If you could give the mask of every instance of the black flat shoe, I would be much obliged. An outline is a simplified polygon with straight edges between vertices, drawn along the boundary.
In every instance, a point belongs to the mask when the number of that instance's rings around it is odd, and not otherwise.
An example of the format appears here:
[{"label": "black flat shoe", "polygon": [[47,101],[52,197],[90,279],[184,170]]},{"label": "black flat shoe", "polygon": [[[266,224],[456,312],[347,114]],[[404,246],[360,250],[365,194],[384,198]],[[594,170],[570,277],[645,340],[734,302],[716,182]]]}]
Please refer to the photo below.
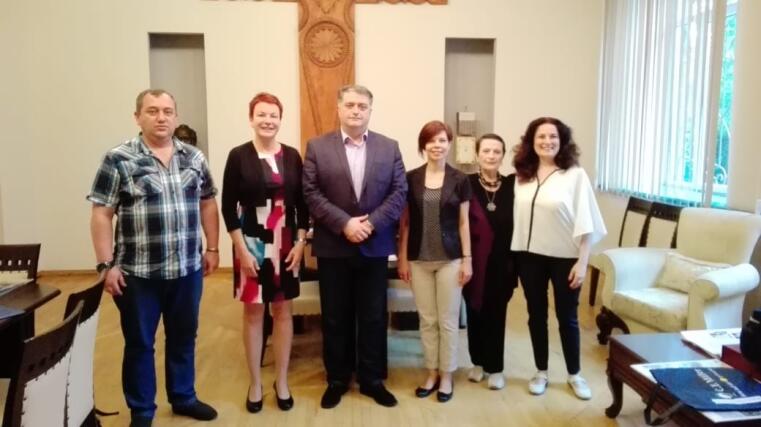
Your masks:
[{"label": "black flat shoe", "polygon": [[433,392],[434,390],[438,389],[440,381],[440,378],[437,378],[434,384],[431,388],[417,387],[415,391],[415,395],[419,398],[424,398],[430,396]]},{"label": "black flat shoe", "polygon": [[277,402],[277,404],[280,410],[286,411],[290,410],[293,406],[294,405],[294,401],[291,394],[289,389],[289,397],[286,399],[282,399],[278,397],[276,383],[273,383],[273,389],[274,389]]},{"label": "black flat shoe", "polygon": [[443,403],[449,401],[453,396],[454,383],[452,383],[452,389],[449,393],[445,393],[440,391],[437,391],[436,396],[437,394],[437,399],[438,401]]},{"label": "black flat shoe", "polygon": [[[248,399],[248,391],[247,389],[246,404],[246,408],[248,412],[253,413],[257,413],[261,411],[263,407],[263,398],[255,402]],[[262,394],[263,396],[263,391]]]}]

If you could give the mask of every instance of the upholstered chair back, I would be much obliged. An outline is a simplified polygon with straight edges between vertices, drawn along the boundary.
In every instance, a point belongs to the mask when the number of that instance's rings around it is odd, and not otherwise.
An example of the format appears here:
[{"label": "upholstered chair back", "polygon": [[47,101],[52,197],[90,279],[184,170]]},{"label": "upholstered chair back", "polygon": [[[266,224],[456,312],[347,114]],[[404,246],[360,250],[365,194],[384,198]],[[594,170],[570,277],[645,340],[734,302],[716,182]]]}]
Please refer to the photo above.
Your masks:
[{"label": "upholstered chair back", "polygon": [[684,208],[679,219],[679,231],[677,237],[677,250],[680,254],[693,258],[707,261],[724,263],[735,265],[749,262],[751,256],[761,233],[761,216],[739,211],[704,208]]},{"label": "upholstered chair back", "polygon": [[81,292],[72,293],[67,301],[65,316],[69,315],[81,304],[82,310],[77,327],[72,349],[67,392],[67,418],[69,426],[75,426],[96,425],[93,379],[94,356],[99,316],[99,307],[103,291],[104,283],[102,279],[93,286]]}]

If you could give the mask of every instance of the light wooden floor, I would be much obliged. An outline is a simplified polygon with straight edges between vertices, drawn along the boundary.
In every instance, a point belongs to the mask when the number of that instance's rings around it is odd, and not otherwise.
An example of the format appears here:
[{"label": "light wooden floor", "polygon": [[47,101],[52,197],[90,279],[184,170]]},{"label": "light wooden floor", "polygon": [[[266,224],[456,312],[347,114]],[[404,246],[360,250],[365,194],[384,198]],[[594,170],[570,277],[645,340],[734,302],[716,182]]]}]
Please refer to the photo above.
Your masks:
[{"label": "light wooden floor", "polygon": [[[229,273],[221,272],[206,278],[197,348],[197,388],[199,397],[216,407],[220,415],[213,423],[197,423],[187,418],[173,416],[163,389],[163,335],[160,327],[157,339],[156,360],[159,387],[155,426],[178,426],[201,425],[234,426],[260,425],[273,426],[556,426],[642,426],[642,403],[636,394],[625,388],[623,412],[616,421],[606,418],[603,411],[611,402],[605,375],[607,347],[597,345],[594,318],[599,307],[589,307],[585,290],[582,295],[579,313],[582,332],[582,372],[593,389],[593,400],[585,402],[576,399],[565,383],[565,369],[554,316],[550,315],[550,387],[543,397],[530,396],[525,385],[534,372],[523,293],[517,291],[509,306],[506,354],[507,387],[499,391],[487,390],[485,383],[472,384],[466,378],[469,361],[465,332],[461,331],[460,352],[460,368],[457,372],[454,399],[443,405],[433,398],[417,399],[412,392],[423,377],[421,349],[417,332],[389,331],[389,378],[386,384],[399,400],[399,406],[390,409],[381,407],[355,390],[347,394],[337,408],[330,410],[320,409],[319,401],[325,386],[321,352],[321,338],[317,321],[309,322],[307,334],[295,336],[290,373],[290,385],[296,405],[290,412],[279,412],[270,385],[273,381],[271,351],[264,362],[265,408],[260,414],[248,414],[243,404],[248,382],[240,336],[241,305],[232,300]],[[98,333],[95,361],[95,391],[97,407],[107,411],[120,410],[119,416],[101,418],[104,426],[123,426],[128,424],[129,414],[121,390],[121,364],[123,345],[117,311],[110,296],[104,294]],[[88,287],[95,279],[95,275],[43,276],[40,281],[60,288],[64,293],[38,311],[38,331],[51,326],[61,318],[67,294]]]}]

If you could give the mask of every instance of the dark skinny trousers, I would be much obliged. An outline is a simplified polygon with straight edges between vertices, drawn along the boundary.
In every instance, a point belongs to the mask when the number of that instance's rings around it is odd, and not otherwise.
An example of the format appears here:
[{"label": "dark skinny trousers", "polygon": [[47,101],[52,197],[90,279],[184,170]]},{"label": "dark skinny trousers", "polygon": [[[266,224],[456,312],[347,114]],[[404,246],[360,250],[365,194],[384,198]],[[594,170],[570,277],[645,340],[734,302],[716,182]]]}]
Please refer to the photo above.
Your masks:
[{"label": "dark skinny trousers", "polygon": [[555,312],[559,327],[559,333],[568,374],[577,374],[580,370],[580,335],[577,312],[580,292],[581,287],[572,290],[569,286],[568,275],[577,260],[572,258],[559,258],[540,255],[528,252],[516,252],[516,259],[517,272],[524,290],[529,317],[528,323],[532,343],[535,365],[538,370],[547,370],[548,364],[548,281],[552,282],[555,306]]},{"label": "dark skinny trousers", "polygon": [[474,365],[482,366],[486,373],[501,373],[504,368],[504,357],[505,335],[507,305],[512,296],[514,288],[505,280],[490,280],[487,276],[482,303],[480,310],[474,310],[470,304],[466,304],[467,314],[467,321],[468,347],[471,360]]}]

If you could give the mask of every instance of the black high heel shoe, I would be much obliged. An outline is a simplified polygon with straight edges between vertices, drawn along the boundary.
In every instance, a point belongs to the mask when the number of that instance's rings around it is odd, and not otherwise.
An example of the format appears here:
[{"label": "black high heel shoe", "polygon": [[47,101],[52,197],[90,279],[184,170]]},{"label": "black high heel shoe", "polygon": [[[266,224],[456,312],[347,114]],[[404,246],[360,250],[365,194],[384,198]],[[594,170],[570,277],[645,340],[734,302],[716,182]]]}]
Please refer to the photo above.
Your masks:
[{"label": "black high heel shoe", "polygon": [[432,394],[434,390],[438,389],[440,382],[440,377],[437,377],[435,382],[434,384],[431,388],[417,387],[415,391],[415,395],[420,398],[424,398],[427,397]]},{"label": "black high heel shoe", "polygon": [[246,402],[246,408],[248,412],[253,413],[257,413],[261,411],[263,407],[263,390],[262,393],[262,398],[256,402],[249,400],[248,395],[248,391],[247,389]]},{"label": "black high heel shoe", "polygon": [[438,401],[443,403],[449,401],[453,396],[454,383],[452,379],[452,387],[450,392],[449,393],[445,393],[437,390],[437,399]]},{"label": "black high heel shoe", "polygon": [[294,405],[294,401],[292,396],[289,389],[289,397],[286,399],[280,399],[277,392],[276,382],[272,384],[274,389],[277,402],[279,409],[283,411],[287,411],[291,409]]}]

